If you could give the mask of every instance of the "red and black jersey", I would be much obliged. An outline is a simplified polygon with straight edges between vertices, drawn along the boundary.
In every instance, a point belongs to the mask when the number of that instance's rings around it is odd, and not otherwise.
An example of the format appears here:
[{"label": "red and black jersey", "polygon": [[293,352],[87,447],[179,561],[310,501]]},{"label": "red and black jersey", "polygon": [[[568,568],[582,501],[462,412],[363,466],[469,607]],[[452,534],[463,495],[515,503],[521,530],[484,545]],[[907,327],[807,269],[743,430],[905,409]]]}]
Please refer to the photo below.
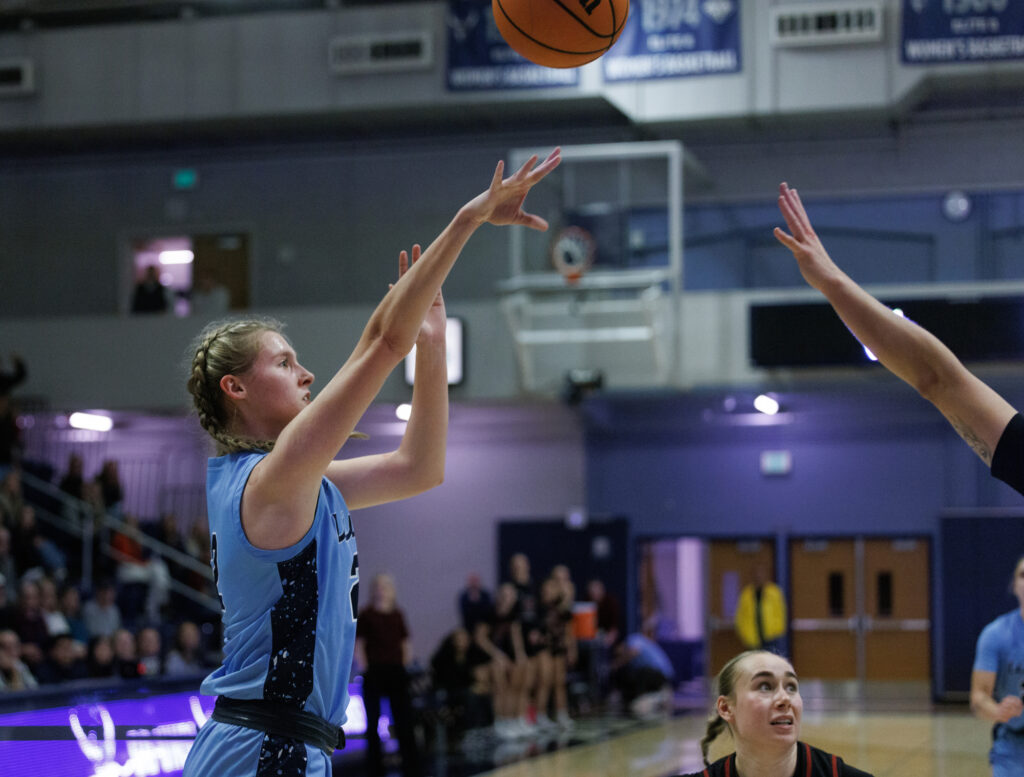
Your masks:
[{"label": "red and black jersey", "polygon": [[[797,763],[792,777],[873,777],[870,774],[845,764],[841,758],[823,751],[801,742],[797,746]],[[702,772],[681,776],[684,777],[739,777],[735,762],[737,754],[733,753],[707,767]]]}]

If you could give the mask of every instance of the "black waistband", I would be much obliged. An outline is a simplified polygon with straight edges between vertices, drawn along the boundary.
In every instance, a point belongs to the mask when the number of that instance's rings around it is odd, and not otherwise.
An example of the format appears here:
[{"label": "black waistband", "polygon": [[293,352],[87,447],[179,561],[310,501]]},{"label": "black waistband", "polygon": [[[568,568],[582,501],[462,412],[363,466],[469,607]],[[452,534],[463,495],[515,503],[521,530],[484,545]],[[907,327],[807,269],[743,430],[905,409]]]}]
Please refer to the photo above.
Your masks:
[{"label": "black waistband", "polygon": [[345,745],[345,735],[342,729],[315,714],[279,703],[262,700],[240,700],[219,696],[216,701],[211,717],[219,722],[237,725],[271,734],[301,741],[321,749],[330,757],[336,749],[343,749]]}]

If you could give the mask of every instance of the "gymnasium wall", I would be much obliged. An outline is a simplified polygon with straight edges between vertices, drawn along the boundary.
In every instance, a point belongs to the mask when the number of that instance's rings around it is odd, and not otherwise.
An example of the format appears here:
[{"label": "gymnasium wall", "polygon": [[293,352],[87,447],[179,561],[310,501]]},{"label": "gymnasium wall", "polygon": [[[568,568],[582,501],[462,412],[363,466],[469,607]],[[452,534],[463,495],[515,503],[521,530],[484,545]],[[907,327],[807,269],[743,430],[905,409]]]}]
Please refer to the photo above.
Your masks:
[{"label": "gymnasium wall", "polygon": [[[763,201],[770,210],[779,180],[795,182],[808,200],[1024,187],[1023,121],[1014,110],[965,108],[942,98],[953,91],[1010,94],[1024,82],[1022,63],[910,68],[899,63],[896,0],[885,2],[888,34],[880,45],[781,51],[767,43],[768,1],[743,0],[743,71],[738,74],[604,87],[596,65],[584,69],[579,88],[494,94],[446,92],[441,64],[417,73],[339,78],[327,70],[326,42],[334,34],[423,26],[443,41],[443,2],[0,33],[0,57],[29,57],[37,64],[38,95],[0,101],[0,355],[22,352],[31,375],[19,394],[44,398],[55,408],[182,409],[183,353],[200,320],[128,318],[129,240],[138,234],[243,231],[252,236],[251,297],[257,309],[284,317],[303,360],[322,384],[349,351],[370,309],[393,277],[396,251],[437,234],[458,206],[485,186],[495,161],[517,147],[674,137],[683,141],[704,171],[686,181],[689,204]],[[449,311],[467,319],[467,382],[453,389],[453,437],[445,486],[416,500],[364,512],[357,528],[368,575],[387,568],[399,574],[399,593],[421,654],[450,626],[455,594],[470,569],[494,580],[494,522],[500,515],[551,516],[584,500],[592,513],[629,516],[634,536],[776,534],[936,534],[938,516],[945,508],[1018,506],[1020,497],[989,478],[984,468],[929,406],[876,372],[845,373],[819,385],[800,375],[754,371],[747,362],[745,313],[751,295],[735,290],[688,294],[680,320],[685,395],[599,398],[576,410],[548,400],[521,414],[514,351],[497,306],[496,284],[509,273],[504,232],[487,226],[474,237],[446,287]],[[719,411],[727,394],[757,388],[785,390],[797,401],[776,423],[730,419]],[[761,451],[790,449],[795,467],[786,478],[765,478],[757,469]],[[1005,365],[990,375],[1019,407],[1024,403],[1020,367]],[[489,406],[512,419],[492,427],[460,411]],[[196,189],[175,191],[171,174],[183,166],[199,171]],[[394,375],[381,396],[388,404],[408,398],[408,388]],[[897,268],[876,267],[878,283],[902,280]],[[777,299],[808,299],[808,292],[785,290]]]}]

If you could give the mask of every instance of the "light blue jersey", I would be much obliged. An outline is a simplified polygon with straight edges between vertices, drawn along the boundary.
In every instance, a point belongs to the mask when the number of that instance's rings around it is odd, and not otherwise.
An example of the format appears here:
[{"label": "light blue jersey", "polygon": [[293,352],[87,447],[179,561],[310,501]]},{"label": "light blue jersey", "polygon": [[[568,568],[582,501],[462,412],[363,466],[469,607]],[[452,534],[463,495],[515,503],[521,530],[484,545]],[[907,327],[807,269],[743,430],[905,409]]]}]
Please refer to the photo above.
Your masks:
[{"label": "light blue jersey", "polygon": [[[203,693],[245,700],[264,699],[313,713],[340,727],[345,721],[358,609],[358,566],[356,546],[350,515],[339,490],[326,478],[322,479],[313,525],[303,538],[290,548],[270,551],[253,547],[243,532],[240,514],[242,493],[253,468],[266,453],[242,452],[208,460],[207,497],[214,575],[224,610],[224,657],[221,665],[200,686]],[[312,775],[330,774],[329,758],[317,747],[210,720],[200,732],[186,762],[184,776],[250,777],[267,774]]]},{"label": "light blue jersey", "polygon": [[[1024,691],[1024,622],[1020,610],[1014,610],[999,617],[985,627],[978,639],[973,670],[996,673],[993,697],[998,701],[1007,696],[1021,696]],[[990,756],[994,777],[1024,777],[1024,713],[997,727]]]}]

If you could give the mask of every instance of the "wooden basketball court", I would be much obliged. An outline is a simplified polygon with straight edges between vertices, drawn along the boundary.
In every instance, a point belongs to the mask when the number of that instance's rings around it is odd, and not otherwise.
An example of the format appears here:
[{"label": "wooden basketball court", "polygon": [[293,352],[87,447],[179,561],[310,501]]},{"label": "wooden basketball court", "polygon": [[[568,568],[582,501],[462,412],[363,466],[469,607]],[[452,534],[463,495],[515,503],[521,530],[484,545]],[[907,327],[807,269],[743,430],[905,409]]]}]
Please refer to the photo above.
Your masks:
[{"label": "wooden basketball court", "polygon": [[[805,711],[801,739],[842,756],[847,762],[878,777],[991,777],[987,760],[990,726],[970,716],[967,710],[960,706],[930,711]],[[704,733],[704,715],[693,713],[656,723],[592,744],[575,746],[513,763],[486,773],[490,777],[623,777],[662,777],[699,771],[702,765],[698,742]],[[718,757],[726,753],[721,738],[716,749]]]}]

